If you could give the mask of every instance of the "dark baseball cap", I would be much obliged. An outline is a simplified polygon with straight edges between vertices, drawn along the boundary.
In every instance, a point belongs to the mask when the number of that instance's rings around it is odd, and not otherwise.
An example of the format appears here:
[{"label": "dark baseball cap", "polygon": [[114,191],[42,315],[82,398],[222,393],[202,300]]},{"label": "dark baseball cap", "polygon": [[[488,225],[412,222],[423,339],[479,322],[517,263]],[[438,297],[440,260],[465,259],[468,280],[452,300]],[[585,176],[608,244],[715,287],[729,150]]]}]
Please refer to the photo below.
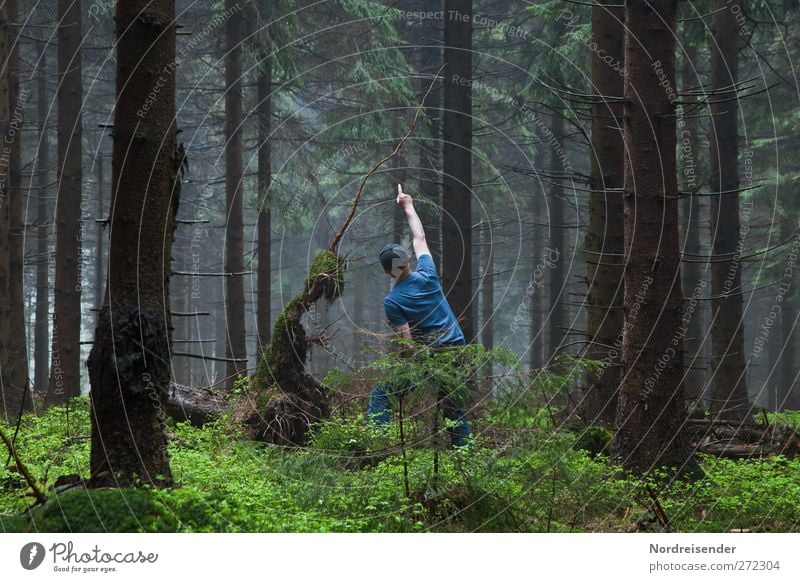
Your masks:
[{"label": "dark baseball cap", "polygon": [[391,271],[393,267],[398,265],[399,261],[403,266],[409,263],[410,257],[408,252],[401,244],[389,243],[383,247],[379,255],[379,257],[381,264],[386,271]]}]

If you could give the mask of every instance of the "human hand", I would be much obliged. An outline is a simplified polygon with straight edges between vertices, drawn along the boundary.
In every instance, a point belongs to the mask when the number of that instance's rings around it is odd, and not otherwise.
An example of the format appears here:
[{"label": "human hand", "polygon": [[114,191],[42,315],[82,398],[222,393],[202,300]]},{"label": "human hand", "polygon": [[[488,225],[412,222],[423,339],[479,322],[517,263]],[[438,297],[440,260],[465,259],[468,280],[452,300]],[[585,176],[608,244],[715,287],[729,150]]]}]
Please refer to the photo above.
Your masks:
[{"label": "human hand", "polygon": [[411,196],[403,192],[402,187],[399,183],[397,186],[397,194],[396,203],[404,210],[412,206],[413,201]]}]

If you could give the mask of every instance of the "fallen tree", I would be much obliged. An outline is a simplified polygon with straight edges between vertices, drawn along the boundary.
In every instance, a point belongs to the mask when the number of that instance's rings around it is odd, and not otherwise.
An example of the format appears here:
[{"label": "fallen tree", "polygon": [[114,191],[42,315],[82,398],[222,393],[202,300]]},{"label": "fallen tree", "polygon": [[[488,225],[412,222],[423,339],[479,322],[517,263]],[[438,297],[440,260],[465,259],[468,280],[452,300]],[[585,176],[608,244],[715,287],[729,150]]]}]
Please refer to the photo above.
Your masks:
[{"label": "fallen tree", "polygon": [[760,458],[776,455],[783,455],[789,458],[794,458],[800,454],[800,438],[796,430],[789,426],[772,423],[759,424],[749,421],[714,419],[689,419],[686,428],[694,451],[723,458],[738,459]]},{"label": "fallen tree", "polygon": [[206,423],[217,419],[230,406],[225,394],[210,388],[196,388],[174,383],[170,383],[166,404],[166,413],[172,418],[180,422],[188,421],[195,426],[201,426]]}]

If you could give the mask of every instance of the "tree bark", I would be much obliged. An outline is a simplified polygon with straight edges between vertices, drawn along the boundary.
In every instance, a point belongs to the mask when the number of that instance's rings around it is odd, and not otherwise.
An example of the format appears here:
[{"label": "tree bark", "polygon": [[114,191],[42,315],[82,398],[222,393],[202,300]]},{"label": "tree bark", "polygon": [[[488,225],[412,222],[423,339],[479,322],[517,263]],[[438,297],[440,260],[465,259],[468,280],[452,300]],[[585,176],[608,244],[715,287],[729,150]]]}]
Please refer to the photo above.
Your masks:
[{"label": "tree bark", "polygon": [[[537,269],[540,270],[541,251],[545,246],[543,231],[543,227],[536,223],[544,216],[544,191],[539,182],[531,195],[530,202],[530,220],[534,223],[531,228],[530,278],[525,294],[531,293],[529,305],[529,366],[533,370],[542,368],[544,363],[543,357],[545,304],[543,287],[538,286],[544,282],[541,274],[537,274]],[[544,148],[538,148],[535,155],[534,167],[538,171],[542,171],[545,166],[545,153]]]},{"label": "tree bark", "polygon": [[[0,412],[2,419],[8,421],[13,418],[17,396],[7,380],[9,374],[10,356],[9,352],[10,332],[10,263],[9,248],[10,230],[9,193],[10,189],[9,176],[9,157],[4,153],[0,161],[0,331],[0,396],[2,396]],[[0,79],[0,129],[5,137],[10,126],[9,103],[9,74],[1,74]],[[9,38],[8,11],[7,3],[3,3],[0,7],[0,63],[7,63],[10,48]]]},{"label": "tree bark", "polygon": [[623,374],[620,389],[613,454],[626,468],[643,474],[662,465],[684,471],[691,458],[682,426],[686,417],[682,381],[682,299],[678,240],[677,207],[674,29],[676,21],[677,0],[633,0],[626,3],[625,20],[629,27],[625,39],[625,69],[624,139],[626,151],[624,176],[625,242],[626,267],[624,276],[626,321],[622,345]]},{"label": "tree bark", "polygon": [[444,105],[442,119],[443,142],[442,247],[442,276],[443,288],[449,303],[458,319],[467,342],[474,341],[474,320],[472,302],[472,215],[471,211],[472,177],[471,149],[472,145],[472,113],[470,84],[472,77],[472,0],[444,0],[446,18],[444,28]]},{"label": "tree bark", "polygon": [[718,417],[728,419],[741,419],[749,414],[744,347],[740,260],[735,255],[738,246],[740,251],[745,237],[741,231],[740,217],[738,163],[738,101],[730,91],[738,78],[738,22],[725,0],[714,0],[712,20],[711,65],[711,91],[729,91],[711,97],[710,135],[711,235],[714,262],[712,266],[712,317],[711,329],[713,356],[716,363],[712,387],[711,412]]},{"label": "tree bark", "polygon": [[271,135],[272,97],[272,64],[268,48],[263,47],[257,81],[258,148],[258,185],[259,207],[257,228],[258,234],[258,251],[257,328],[259,348],[258,354],[259,358],[269,345],[271,335],[271,273],[272,269],[271,254],[271,213],[269,193],[271,186]]},{"label": "tree bark", "polygon": [[81,4],[72,0],[58,0],[58,193],[56,207],[56,259],[53,316],[52,321],[52,357],[49,386],[45,401],[47,405],[62,404],[81,393],[80,371],[81,258],[82,144],[82,65],[80,47],[82,35],[81,28]]},{"label": "tree bark", "polygon": [[[690,318],[685,343],[686,397],[690,406],[704,406],[703,398],[706,379],[704,368],[707,364],[705,338],[707,329],[705,314],[707,303],[703,298],[708,294],[704,290],[706,283],[703,264],[695,260],[683,262],[683,293],[687,300],[685,316]],[[696,110],[691,106],[683,106],[688,113],[684,118],[685,127],[679,131],[678,151],[682,166],[679,175],[682,192],[692,192],[697,191],[700,160],[700,128]],[[700,193],[682,198],[682,212],[681,223],[685,229],[682,235],[684,252],[698,256],[702,254],[701,225],[705,224],[707,208]],[[699,20],[688,20],[684,22],[682,69],[681,74],[684,91],[701,84],[698,78],[697,66],[699,61],[693,38],[696,34],[695,27],[699,28]],[[695,99],[688,95],[682,98],[688,102]]]},{"label": "tree bark", "polygon": [[[418,187],[420,196],[428,203],[417,205],[417,210],[424,225],[429,249],[436,265],[442,266],[442,211],[442,182],[439,171],[442,163],[442,86],[437,86],[429,94],[425,103],[425,127],[420,127],[417,150],[419,173]],[[411,50],[417,56],[416,65],[418,76],[414,87],[417,102],[421,101],[430,85],[431,77],[439,71],[443,61],[442,40],[442,29],[439,23],[432,19],[423,19],[418,22],[413,22],[411,27],[399,27],[401,36],[405,31]],[[426,10],[428,5],[427,0],[419,0],[408,8],[412,10]]]},{"label": "tree bark", "polygon": [[[788,273],[784,271],[782,283],[789,286],[787,298],[782,301],[780,321],[783,352],[781,358],[779,389],[777,399],[777,407],[781,410],[795,410],[800,409],[800,389],[797,385],[797,369],[795,365],[795,348],[797,308],[793,300],[798,296],[797,287],[798,276],[795,269]],[[780,231],[780,240],[786,240],[794,236],[793,244],[797,242],[798,233],[798,221],[796,216],[784,216]],[[790,253],[797,247],[790,245]]]},{"label": "tree bark", "polygon": [[[562,179],[554,178],[550,187],[549,214],[549,247],[557,252],[559,257],[550,271],[549,292],[549,308],[548,345],[547,360],[552,361],[556,356],[563,337],[564,331],[565,311],[569,308],[565,305],[568,301],[564,263],[565,251],[565,240],[564,191]],[[552,147],[549,167],[551,174],[558,174],[569,170],[563,167],[559,152],[564,155],[564,118],[557,113],[552,116],[551,130],[557,145]]]},{"label": "tree bark", "polygon": [[50,205],[48,199],[50,191],[48,186],[50,174],[50,132],[47,126],[48,121],[47,58],[47,45],[43,43],[37,82],[37,113],[39,121],[39,138],[36,161],[37,179],[37,226],[36,298],[34,334],[34,364],[35,368],[34,389],[37,394],[45,396],[49,379],[49,302],[50,298],[49,275],[50,264],[55,260],[50,254],[49,236],[50,230],[48,224],[52,218]]},{"label": "tree bark", "polygon": [[[169,293],[171,253],[180,189],[181,154],[176,145],[175,106],[175,0],[132,0],[117,3],[115,20],[117,40],[117,98],[115,110],[112,168],[112,193],[107,291],[88,364],[91,383],[92,435],[90,460],[93,486],[126,486],[139,482],[163,487],[171,483],[165,427],[166,407],[170,384],[170,339],[171,323]],[[160,89],[155,99],[148,96],[156,85]]]},{"label": "tree bark", "polygon": [[[29,379],[24,290],[24,250],[25,230],[23,217],[22,186],[22,170],[21,151],[23,134],[24,110],[27,103],[27,93],[20,93],[19,74],[19,38],[21,27],[13,26],[9,32],[10,49],[8,62],[9,86],[9,112],[11,123],[6,136],[6,144],[10,149],[9,178],[9,197],[10,229],[9,250],[9,274],[10,330],[8,379],[11,389],[21,405],[24,401],[26,411],[31,408],[31,400],[26,393],[29,389]],[[8,0],[9,21],[16,22],[19,17],[17,0]]]},{"label": "tree bark", "polygon": [[[617,394],[620,378],[619,358],[613,357],[622,334],[624,314],[621,308],[624,294],[623,268],[624,236],[624,210],[621,192],[624,174],[624,145],[622,136],[623,104],[613,99],[605,99],[592,105],[592,149],[591,170],[592,188],[589,205],[589,223],[585,242],[588,289],[587,296],[587,358],[602,361],[604,366],[599,374],[590,374],[587,380],[587,390],[580,404],[579,414],[585,423],[612,425],[616,414]],[[592,31],[598,50],[592,52],[592,75],[593,93],[618,99],[624,92],[624,76],[604,59],[609,56],[622,69],[624,65],[624,7],[614,0],[602,0],[603,6],[595,5],[592,9]]]},{"label": "tree bark", "polygon": [[[225,24],[225,91],[226,229],[224,269],[226,273],[239,273],[243,271],[243,200],[242,97],[241,32],[242,20],[235,0],[225,0],[224,7],[229,16]],[[227,336],[227,357],[238,360],[246,357],[244,285],[242,276],[225,276],[225,297]],[[246,365],[231,361],[226,366],[226,389],[232,390],[237,379],[246,369]]]},{"label": "tree bark", "polygon": [[[486,223],[482,232],[482,245],[483,265],[481,313],[481,340],[485,349],[490,350],[494,348],[494,280],[495,260],[492,242],[494,234],[491,227],[491,222],[494,215],[494,202],[493,197],[491,193],[486,199]],[[483,393],[488,394],[491,388],[491,377],[493,373],[493,366],[491,360],[486,363],[482,372],[484,377],[483,388]]]},{"label": "tree bark", "polygon": [[[103,286],[105,281],[104,254],[105,223],[97,222],[96,228],[95,265],[94,296],[94,304],[97,309],[95,325],[99,322],[99,313],[103,303]],[[101,219],[105,218],[104,182],[104,164],[105,160],[103,155],[99,154],[96,161],[97,196],[96,203],[96,208],[97,218]]]}]

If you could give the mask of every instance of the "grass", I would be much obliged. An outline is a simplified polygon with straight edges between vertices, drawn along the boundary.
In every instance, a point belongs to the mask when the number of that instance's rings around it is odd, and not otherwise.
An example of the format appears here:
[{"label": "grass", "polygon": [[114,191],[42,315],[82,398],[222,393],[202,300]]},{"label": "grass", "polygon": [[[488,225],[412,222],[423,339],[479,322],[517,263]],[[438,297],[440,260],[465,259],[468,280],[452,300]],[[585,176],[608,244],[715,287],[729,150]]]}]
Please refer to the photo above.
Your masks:
[{"label": "grass", "polygon": [[[0,531],[80,532],[107,531],[250,532],[370,532],[471,531],[554,532],[659,530],[647,495],[647,484],[659,490],[658,475],[649,484],[624,474],[603,455],[602,434],[582,435],[565,430],[553,431],[539,413],[517,410],[504,431],[503,414],[490,410],[473,422],[477,437],[472,450],[439,450],[438,472],[434,470],[434,450],[425,438],[427,423],[415,418],[406,422],[412,447],[407,451],[410,497],[404,495],[402,457],[397,450],[397,425],[381,430],[371,428],[360,415],[336,418],[319,427],[311,446],[296,452],[249,442],[226,419],[199,429],[183,423],[170,426],[169,452],[176,485],[174,489],[73,490],[56,496],[51,488],[59,475],[76,474],[88,477],[89,417],[87,400],[81,397],[69,411],[56,407],[39,416],[24,416],[17,441],[18,453],[50,498],[45,505],[25,512],[32,502],[23,479],[5,464],[0,469]],[[775,457],[760,460],[734,461],[705,457],[700,460],[706,476],[701,481],[675,483],[658,497],[675,531],[712,532],[742,528],[754,531],[800,531],[800,460]]]}]

